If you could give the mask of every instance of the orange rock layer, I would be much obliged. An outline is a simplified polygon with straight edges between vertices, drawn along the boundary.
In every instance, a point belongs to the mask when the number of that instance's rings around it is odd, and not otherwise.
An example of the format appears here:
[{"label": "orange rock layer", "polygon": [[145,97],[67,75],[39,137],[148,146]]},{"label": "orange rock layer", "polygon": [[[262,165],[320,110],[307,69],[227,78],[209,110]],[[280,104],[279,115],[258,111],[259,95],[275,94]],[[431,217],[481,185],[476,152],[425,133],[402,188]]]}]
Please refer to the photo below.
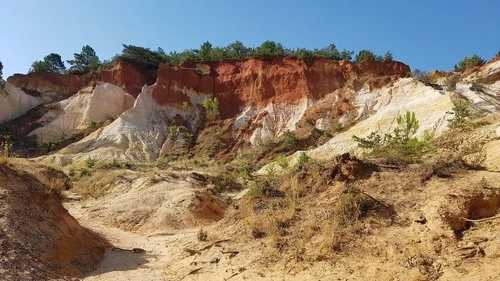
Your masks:
[{"label": "orange rock layer", "polygon": [[[188,92],[217,97],[219,101],[222,118],[232,117],[238,114],[244,106],[264,106],[271,102],[283,104],[298,104],[303,98],[318,99],[344,86],[347,81],[355,79],[385,76],[404,77],[410,75],[410,67],[398,61],[368,62],[358,64],[346,61],[334,61],[319,59],[307,64],[301,60],[289,58],[268,60],[252,59],[217,62],[187,65],[183,67],[170,67],[161,63],[156,74],[152,73],[146,73],[131,65],[124,63],[117,64],[110,70],[104,71],[98,74],[81,76],[46,73],[34,73],[26,75],[15,75],[7,79],[10,83],[25,90],[42,92],[48,90],[65,95],[70,95],[87,85],[98,82],[108,82],[122,87],[136,97],[143,85],[156,83],[153,89],[153,97],[159,104],[166,105],[180,106],[183,102],[191,102]],[[197,69],[203,69],[205,73],[201,74]]]}]

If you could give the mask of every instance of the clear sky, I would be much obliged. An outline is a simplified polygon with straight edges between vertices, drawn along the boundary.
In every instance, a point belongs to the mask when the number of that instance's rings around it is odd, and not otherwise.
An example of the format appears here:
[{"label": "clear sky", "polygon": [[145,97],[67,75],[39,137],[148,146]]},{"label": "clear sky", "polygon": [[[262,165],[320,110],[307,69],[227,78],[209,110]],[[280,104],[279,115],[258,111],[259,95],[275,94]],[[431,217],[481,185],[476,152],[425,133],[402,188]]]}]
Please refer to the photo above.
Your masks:
[{"label": "clear sky", "polygon": [[1,13],[0,20],[1,39],[0,46],[0,59],[4,66],[4,78],[16,73],[26,73],[33,61],[40,60],[51,52],[59,53],[64,60],[72,59],[75,52],[80,52],[83,45],[89,45],[93,47],[101,59],[107,59],[122,51],[121,43],[153,48],[162,47],[166,52],[197,48],[205,41],[209,41],[215,46],[224,46],[239,39],[247,46],[256,47],[266,40],[276,41],[289,48],[305,47],[310,49],[324,47],[331,43],[336,44],[338,49],[360,50],[369,49],[382,56],[389,49],[396,59],[409,64],[412,69],[431,70],[451,70],[454,64],[464,57],[477,54],[489,61],[500,49],[500,1],[494,0],[473,1],[469,0],[421,0],[417,1],[395,0],[301,0],[99,0],[0,0]]}]

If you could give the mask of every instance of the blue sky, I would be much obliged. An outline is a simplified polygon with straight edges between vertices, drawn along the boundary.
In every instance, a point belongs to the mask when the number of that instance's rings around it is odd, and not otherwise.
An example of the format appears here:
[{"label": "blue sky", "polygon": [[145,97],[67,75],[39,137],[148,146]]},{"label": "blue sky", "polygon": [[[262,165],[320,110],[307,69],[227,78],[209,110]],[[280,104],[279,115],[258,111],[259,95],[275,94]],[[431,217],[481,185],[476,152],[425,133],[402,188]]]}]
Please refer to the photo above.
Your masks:
[{"label": "blue sky", "polygon": [[370,49],[381,55],[390,50],[396,59],[409,64],[412,69],[431,70],[451,70],[454,64],[464,57],[477,54],[489,61],[500,49],[500,1],[430,0],[411,1],[397,0],[364,1],[358,0],[312,0],[308,1],[288,0],[128,0],[2,0],[0,59],[4,66],[4,78],[16,72],[26,73],[33,61],[41,59],[51,52],[59,53],[64,60],[72,59],[75,52],[80,52],[83,45],[90,44],[102,59],[107,59],[122,51],[121,43],[153,48],[162,47],[166,52],[197,48],[207,39],[215,46],[223,46],[240,39],[247,46],[257,46],[267,39],[279,42],[289,48],[320,48],[334,42],[338,48],[351,50]]}]

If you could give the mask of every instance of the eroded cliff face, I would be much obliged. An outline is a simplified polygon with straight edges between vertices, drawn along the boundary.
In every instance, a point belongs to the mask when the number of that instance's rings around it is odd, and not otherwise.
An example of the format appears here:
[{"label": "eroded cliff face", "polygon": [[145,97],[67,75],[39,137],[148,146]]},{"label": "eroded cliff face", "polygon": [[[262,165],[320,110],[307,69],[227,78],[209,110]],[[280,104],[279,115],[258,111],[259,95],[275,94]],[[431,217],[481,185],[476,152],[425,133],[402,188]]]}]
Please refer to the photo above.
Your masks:
[{"label": "eroded cliff face", "polygon": [[168,127],[174,125],[187,127],[191,132],[196,133],[203,123],[204,116],[203,101],[208,97],[216,97],[220,104],[221,118],[233,122],[235,131],[244,126],[255,128],[250,134],[240,135],[242,142],[249,142],[255,146],[288,130],[293,131],[308,109],[328,94],[342,88],[347,84],[355,88],[366,82],[369,88],[380,87],[392,81],[409,75],[409,67],[399,62],[390,61],[382,62],[371,62],[359,65],[353,63],[318,60],[309,65],[297,59],[285,59],[266,61],[254,59],[247,60],[193,65],[189,68],[171,67],[160,65],[156,82],[153,86],[144,86],[133,107],[105,128],[98,130],[84,139],[65,148],[60,153],[68,156],[62,157],[55,155],[48,157],[61,164],[69,164],[72,160],[77,161],[89,157],[80,153],[93,153],[92,157],[99,159],[103,158],[130,159],[145,161],[153,161],[157,159],[161,148],[169,133]]},{"label": "eroded cliff face", "polygon": [[31,109],[37,106],[41,103],[40,99],[26,94],[26,93],[7,82],[0,80],[0,124],[11,120],[22,115]]},{"label": "eroded cliff face", "polygon": [[153,96],[160,105],[179,105],[183,102],[201,103],[198,96],[206,96],[217,97],[220,103],[220,110],[223,118],[231,118],[241,113],[246,106],[264,107],[270,103],[296,105],[307,99],[317,100],[345,85],[347,81],[355,79],[365,80],[371,77],[390,76],[396,78],[409,76],[410,68],[406,65],[398,61],[370,62],[359,64],[343,61],[316,60],[309,64],[297,59],[285,59],[265,60],[253,59],[193,65],[191,67],[199,72],[197,73],[190,68],[169,67],[161,64],[158,73],[158,78],[153,90]]},{"label": "eroded cliff face", "polygon": [[135,97],[139,94],[142,87],[146,84],[153,84],[156,78],[156,73],[142,70],[132,65],[125,63],[117,63],[113,68],[101,72],[97,74],[79,75],[73,75],[53,73],[31,73],[24,75],[20,74],[16,74],[8,78],[8,82],[24,91],[28,94],[34,96],[39,97],[47,103],[64,99],[76,93],[81,89],[87,86],[95,85],[100,82],[107,82],[123,88],[128,93]]},{"label": "eroded cliff face", "polygon": [[[441,84],[426,84],[410,77],[410,70],[408,66],[398,61],[367,62],[360,64],[343,61],[338,62],[318,59],[308,64],[300,60],[287,58],[283,59],[265,60],[254,59],[206,63],[196,63],[182,67],[159,66],[155,83],[150,85],[145,84],[132,107],[118,116],[114,122],[46,159],[65,165],[90,157],[98,159],[126,159],[144,161],[153,161],[157,159],[165,141],[169,139],[169,125],[183,126],[195,136],[203,126],[205,117],[204,100],[209,97],[216,97],[219,101],[220,118],[225,125],[230,124],[231,130],[227,131],[234,142],[232,149],[248,144],[259,145],[288,131],[304,132],[313,128],[325,132],[334,126],[342,126],[344,133],[335,135],[322,147],[316,148],[310,155],[326,157],[352,149],[354,145],[350,139],[353,134],[363,136],[378,128],[390,128],[395,117],[406,110],[413,111],[421,121],[421,133],[430,129],[438,134],[446,129],[447,112],[453,108],[452,96],[457,95],[468,100],[473,105],[490,112],[498,112],[498,84],[495,80],[500,68],[497,61],[493,61],[471,73],[461,75],[455,89],[449,90],[443,85],[449,77],[458,74],[443,74],[438,77]],[[101,79],[117,81],[123,87],[146,82],[147,74],[134,72],[125,64],[118,64],[113,70],[100,74]],[[97,82],[90,81],[91,88]],[[69,106],[66,111],[71,112]]]}]

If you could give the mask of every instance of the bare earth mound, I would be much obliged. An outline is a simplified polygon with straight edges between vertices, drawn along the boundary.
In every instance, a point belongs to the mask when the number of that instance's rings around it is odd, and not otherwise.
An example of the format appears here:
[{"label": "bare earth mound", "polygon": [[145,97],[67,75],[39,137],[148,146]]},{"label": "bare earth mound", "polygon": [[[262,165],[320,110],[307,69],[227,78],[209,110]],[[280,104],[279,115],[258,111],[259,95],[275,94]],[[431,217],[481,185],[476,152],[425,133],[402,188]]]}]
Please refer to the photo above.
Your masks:
[{"label": "bare earth mound", "polygon": [[34,176],[23,171],[12,165],[4,164],[0,166],[0,280],[36,280],[67,279],[73,277],[78,277],[93,269],[102,259],[107,242],[92,232],[82,227],[62,206],[60,195],[43,184]]}]

